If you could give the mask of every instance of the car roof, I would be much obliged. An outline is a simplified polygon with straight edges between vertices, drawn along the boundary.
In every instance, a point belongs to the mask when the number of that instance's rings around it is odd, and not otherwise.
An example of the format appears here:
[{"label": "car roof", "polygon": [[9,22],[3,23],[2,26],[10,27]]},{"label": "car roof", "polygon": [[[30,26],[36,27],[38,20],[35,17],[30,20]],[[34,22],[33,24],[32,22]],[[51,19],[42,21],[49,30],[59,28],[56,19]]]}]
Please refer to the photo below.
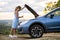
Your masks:
[{"label": "car roof", "polygon": [[52,10],[60,10],[60,7],[56,8]]}]

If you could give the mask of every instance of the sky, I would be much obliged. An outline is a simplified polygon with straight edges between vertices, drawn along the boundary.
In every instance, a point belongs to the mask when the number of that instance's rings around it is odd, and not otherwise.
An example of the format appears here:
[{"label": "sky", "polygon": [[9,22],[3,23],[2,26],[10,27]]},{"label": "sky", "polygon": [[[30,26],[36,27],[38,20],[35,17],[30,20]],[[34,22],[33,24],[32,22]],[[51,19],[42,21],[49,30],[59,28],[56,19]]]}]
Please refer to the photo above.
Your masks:
[{"label": "sky", "polygon": [[[9,19],[9,20],[13,18],[12,17],[14,12],[15,7],[17,6],[21,6],[23,8],[26,3],[28,5],[35,10],[38,14],[42,15],[44,14],[42,14],[45,7],[46,7],[46,3],[48,3],[50,1],[55,1],[53,0],[0,0],[0,20],[4,20]],[[28,14],[30,13],[26,8],[24,9],[18,13],[23,13],[25,14],[20,14],[24,16],[24,18],[29,19],[30,18],[34,18],[32,14]],[[27,16],[28,16],[28,17],[27,18]]]},{"label": "sky", "polygon": [[[44,1],[46,0],[0,0],[0,12],[13,12],[16,6],[21,5],[19,6],[24,7],[25,4],[29,5],[31,7],[35,10],[37,11],[40,11],[44,8],[40,8],[45,6],[41,4],[45,4],[40,2]],[[26,9],[23,11],[25,13],[27,11],[24,11],[28,9],[24,8]],[[42,6],[41,7],[41,5],[42,5]],[[37,10],[37,9],[38,9],[39,10]]]},{"label": "sky", "polygon": [[[0,0],[0,12],[13,12],[15,8],[15,7],[19,5],[19,6],[24,7],[25,3],[26,4],[33,8],[34,10],[38,12],[43,10],[45,8],[46,2],[52,1],[56,1],[54,0]],[[26,8],[24,11],[23,9],[23,13],[25,13],[27,11],[28,12]]]}]

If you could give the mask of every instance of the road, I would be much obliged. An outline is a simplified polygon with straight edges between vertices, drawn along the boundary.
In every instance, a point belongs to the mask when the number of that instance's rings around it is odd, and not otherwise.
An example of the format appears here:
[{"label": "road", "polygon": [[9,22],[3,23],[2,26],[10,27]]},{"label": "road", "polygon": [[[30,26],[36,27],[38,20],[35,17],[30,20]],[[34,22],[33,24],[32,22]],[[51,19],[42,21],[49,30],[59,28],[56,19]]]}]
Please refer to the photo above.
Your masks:
[{"label": "road", "polygon": [[20,35],[22,34],[18,35],[18,38],[11,38],[7,36],[9,35],[1,35],[0,33],[0,40],[60,40],[60,33],[46,33],[40,38],[31,38],[29,35],[25,34]]}]

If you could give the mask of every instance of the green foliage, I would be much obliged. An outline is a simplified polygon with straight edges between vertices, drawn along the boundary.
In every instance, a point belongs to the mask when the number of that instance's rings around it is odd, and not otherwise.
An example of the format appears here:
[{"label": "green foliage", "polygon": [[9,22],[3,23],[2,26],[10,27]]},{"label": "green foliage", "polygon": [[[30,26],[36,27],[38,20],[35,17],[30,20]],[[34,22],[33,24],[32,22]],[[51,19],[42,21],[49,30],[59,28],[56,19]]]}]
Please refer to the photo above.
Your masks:
[{"label": "green foliage", "polygon": [[58,0],[57,4],[53,5],[53,8],[52,6],[51,10],[56,8],[60,7],[60,0]]},{"label": "green foliage", "polygon": [[60,0],[58,0],[57,4],[54,6],[57,7],[55,8],[60,7]]},{"label": "green foliage", "polygon": [[45,9],[45,11],[48,9],[50,11],[56,8],[60,7],[60,0],[58,0],[57,4],[53,5],[52,7],[48,7],[48,5]]},{"label": "green foliage", "polygon": [[9,34],[10,32],[11,26],[7,26],[3,24],[1,24],[0,27],[0,34]]}]

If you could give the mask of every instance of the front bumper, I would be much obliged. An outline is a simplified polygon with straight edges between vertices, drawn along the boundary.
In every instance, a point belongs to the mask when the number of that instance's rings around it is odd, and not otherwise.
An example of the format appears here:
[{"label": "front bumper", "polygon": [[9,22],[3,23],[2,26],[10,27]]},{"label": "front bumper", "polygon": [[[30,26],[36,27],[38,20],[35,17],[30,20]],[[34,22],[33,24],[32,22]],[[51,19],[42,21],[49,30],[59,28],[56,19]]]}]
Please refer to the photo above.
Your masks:
[{"label": "front bumper", "polygon": [[18,29],[18,33],[21,33],[28,34],[29,32],[28,28],[29,29],[27,26],[19,26]]}]

